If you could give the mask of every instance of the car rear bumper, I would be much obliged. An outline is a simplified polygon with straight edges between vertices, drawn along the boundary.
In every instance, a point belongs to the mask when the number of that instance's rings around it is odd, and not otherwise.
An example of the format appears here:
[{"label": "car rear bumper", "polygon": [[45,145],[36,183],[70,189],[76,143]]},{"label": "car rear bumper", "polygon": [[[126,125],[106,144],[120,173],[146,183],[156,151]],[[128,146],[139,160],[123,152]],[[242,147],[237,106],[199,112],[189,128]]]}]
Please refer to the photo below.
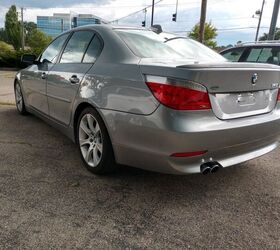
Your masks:
[{"label": "car rear bumper", "polygon": [[[155,171],[176,174],[199,173],[201,163],[211,161],[217,161],[224,167],[235,165],[247,161],[265,154],[275,149],[278,145],[278,136],[280,132],[280,110],[277,108],[267,114],[231,120],[222,121],[215,117],[212,111],[186,112],[172,110],[161,106],[151,115],[147,116],[130,114],[105,110],[102,111],[112,141],[116,159],[118,163]],[[204,155],[192,157],[171,157],[171,154],[185,152],[195,152],[197,151],[207,151]]]}]

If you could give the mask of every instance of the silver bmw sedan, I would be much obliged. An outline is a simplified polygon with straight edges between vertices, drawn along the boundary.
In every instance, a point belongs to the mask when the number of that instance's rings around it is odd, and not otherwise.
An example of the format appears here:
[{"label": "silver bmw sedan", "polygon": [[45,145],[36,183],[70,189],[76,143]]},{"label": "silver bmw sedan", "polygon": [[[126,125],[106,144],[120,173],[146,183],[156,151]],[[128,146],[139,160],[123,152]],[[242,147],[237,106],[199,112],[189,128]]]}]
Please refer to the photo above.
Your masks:
[{"label": "silver bmw sedan", "polygon": [[116,27],[108,25],[96,25],[77,28],[62,34],[53,40],[38,58],[32,55],[24,55],[22,61],[30,66],[17,74],[14,83],[16,103],[19,113],[24,115],[28,113],[36,114],[67,135],[78,145],[82,159],[87,169],[94,173],[99,174],[111,172],[120,164],[161,172],[178,174],[199,173],[213,173],[222,168],[238,164],[263,155],[275,149],[278,145],[278,135],[280,131],[280,96],[279,91],[280,71],[278,66],[246,63],[230,63],[216,53],[201,44],[189,39],[169,39],[148,29],[129,27]]}]

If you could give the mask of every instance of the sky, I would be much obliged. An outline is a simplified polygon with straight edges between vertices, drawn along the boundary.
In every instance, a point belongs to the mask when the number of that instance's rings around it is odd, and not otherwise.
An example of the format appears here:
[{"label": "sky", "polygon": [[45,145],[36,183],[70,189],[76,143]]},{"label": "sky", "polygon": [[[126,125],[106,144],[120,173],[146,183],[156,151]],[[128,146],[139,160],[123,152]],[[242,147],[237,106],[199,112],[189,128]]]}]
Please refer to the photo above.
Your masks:
[{"label": "sky", "polygon": [[[151,5],[152,0],[58,0],[0,0],[0,27],[4,26],[5,13],[12,4],[16,4],[17,8],[24,7],[24,21],[36,21],[36,16],[41,15],[51,15],[54,13],[67,13],[72,12],[82,14],[93,14],[109,21],[120,19],[117,24],[140,26],[145,17],[144,11],[122,18],[132,13]],[[207,21],[212,23],[218,29],[218,35],[216,39],[218,45],[236,44],[237,41],[254,41],[258,19],[252,17],[256,10],[260,9],[263,0],[208,0],[207,11]],[[176,5],[176,0],[154,0],[159,3],[155,4],[154,24],[161,24],[164,31],[175,32],[181,35],[186,35],[199,20],[201,0],[178,0],[178,7],[177,22],[172,22],[172,14],[175,13]],[[260,34],[267,33],[269,29],[273,8],[274,0],[266,0],[264,8],[263,17],[261,25]],[[151,13],[151,8],[148,8],[146,15],[147,25],[150,25]],[[280,13],[277,24],[279,24]]]}]

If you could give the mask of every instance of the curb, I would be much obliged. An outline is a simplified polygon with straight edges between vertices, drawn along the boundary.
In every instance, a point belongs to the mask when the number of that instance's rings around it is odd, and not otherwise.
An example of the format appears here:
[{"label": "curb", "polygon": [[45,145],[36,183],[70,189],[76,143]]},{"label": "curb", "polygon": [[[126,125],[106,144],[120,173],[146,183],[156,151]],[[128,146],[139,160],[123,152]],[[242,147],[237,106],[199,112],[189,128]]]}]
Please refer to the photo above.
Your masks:
[{"label": "curb", "polygon": [[6,101],[8,102],[2,101],[0,101],[0,105],[1,105],[5,106],[3,105],[8,106],[15,106],[15,102],[10,102]]}]

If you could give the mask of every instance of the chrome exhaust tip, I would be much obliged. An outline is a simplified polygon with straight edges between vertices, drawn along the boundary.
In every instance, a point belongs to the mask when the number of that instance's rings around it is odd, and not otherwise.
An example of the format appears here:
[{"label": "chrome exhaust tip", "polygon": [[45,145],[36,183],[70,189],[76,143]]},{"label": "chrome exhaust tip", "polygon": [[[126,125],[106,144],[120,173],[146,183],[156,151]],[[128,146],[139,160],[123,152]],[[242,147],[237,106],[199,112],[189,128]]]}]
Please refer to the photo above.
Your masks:
[{"label": "chrome exhaust tip", "polygon": [[200,166],[200,170],[203,175],[205,175],[209,173],[216,173],[221,167],[222,169],[222,165],[215,161],[211,162],[204,163]]},{"label": "chrome exhaust tip", "polygon": [[200,166],[200,170],[203,175],[209,174],[211,171],[211,167],[209,163],[205,163]]}]

